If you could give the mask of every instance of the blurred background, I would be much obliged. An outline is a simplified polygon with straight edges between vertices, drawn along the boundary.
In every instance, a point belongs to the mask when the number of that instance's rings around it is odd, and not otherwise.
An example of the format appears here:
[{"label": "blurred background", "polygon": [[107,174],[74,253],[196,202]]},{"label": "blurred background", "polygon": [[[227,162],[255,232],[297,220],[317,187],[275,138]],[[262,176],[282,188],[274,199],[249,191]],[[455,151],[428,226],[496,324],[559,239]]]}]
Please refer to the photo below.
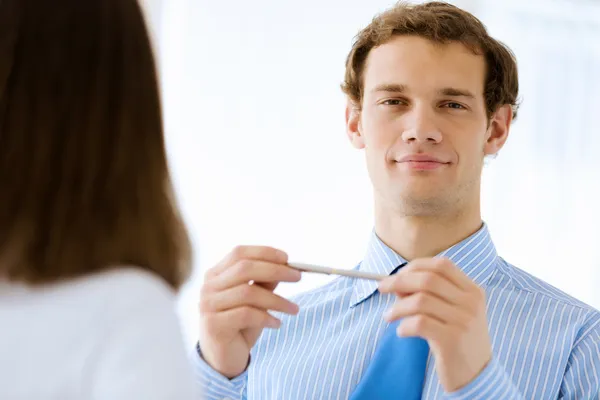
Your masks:
[{"label": "blurred background", "polygon": [[[169,155],[179,198],[196,247],[195,275],[181,294],[179,310],[186,338],[192,343],[196,337],[198,291],[205,272],[237,244],[264,244],[287,250],[291,260],[350,269],[362,259],[373,222],[371,188],[361,152],[352,149],[345,136],[344,121],[345,100],[339,88],[344,73],[344,62],[355,34],[377,13],[396,3],[388,0],[305,0],[301,2],[274,0],[232,0],[220,2],[209,0],[143,0],[154,35],[161,73]],[[600,2],[580,0],[504,1],[468,0],[451,2],[476,14],[493,34],[515,51],[519,65],[522,106],[505,150],[485,167],[483,182],[483,213],[501,256],[513,264],[600,309],[600,115]],[[280,286],[277,291],[286,296],[318,286],[331,278],[306,275],[300,283]]]}]

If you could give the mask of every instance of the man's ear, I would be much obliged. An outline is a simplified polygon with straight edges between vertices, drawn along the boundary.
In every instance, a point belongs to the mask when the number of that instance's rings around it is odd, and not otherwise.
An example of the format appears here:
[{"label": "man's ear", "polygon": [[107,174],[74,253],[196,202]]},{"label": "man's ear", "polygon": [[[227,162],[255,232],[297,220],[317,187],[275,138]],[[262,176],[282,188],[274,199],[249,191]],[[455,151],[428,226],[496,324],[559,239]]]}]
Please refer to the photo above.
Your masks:
[{"label": "man's ear", "polygon": [[495,155],[502,149],[508,138],[509,132],[513,118],[513,111],[511,106],[507,104],[499,107],[492,117],[488,129],[484,150],[484,155]]},{"label": "man's ear", "polygon": [[358,149],[363,149],[365,146],[364,139],[361,132],[362,130],[360,118],[360,109],[352,100],[348,99],[345,112],[346,130],[347,135],[353,146]]}]

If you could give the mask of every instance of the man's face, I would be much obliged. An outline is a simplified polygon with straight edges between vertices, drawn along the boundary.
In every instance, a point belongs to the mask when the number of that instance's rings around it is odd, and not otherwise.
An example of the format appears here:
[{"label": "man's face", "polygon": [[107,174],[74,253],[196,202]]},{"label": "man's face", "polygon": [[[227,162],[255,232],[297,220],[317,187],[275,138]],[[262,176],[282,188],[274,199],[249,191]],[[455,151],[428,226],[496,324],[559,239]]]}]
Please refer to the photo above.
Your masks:
[{"label": "man's face", "polygon": [[479,201],[480,181],[483,162],[485,154],[495,154],[505,143],[512,115],[509,106],[502,107],[488,120],[484,98],[485,60],[458,42],[445,45],[435,44],[423,38],[412,36],[399,36],[370,51],[363,73],[363,99],[360,111],[349,105],[346,114],[349,137],[356,148],[365,148],[368,170],[378,199],[411,215],[430,215],[455,209],[459,206]]}]

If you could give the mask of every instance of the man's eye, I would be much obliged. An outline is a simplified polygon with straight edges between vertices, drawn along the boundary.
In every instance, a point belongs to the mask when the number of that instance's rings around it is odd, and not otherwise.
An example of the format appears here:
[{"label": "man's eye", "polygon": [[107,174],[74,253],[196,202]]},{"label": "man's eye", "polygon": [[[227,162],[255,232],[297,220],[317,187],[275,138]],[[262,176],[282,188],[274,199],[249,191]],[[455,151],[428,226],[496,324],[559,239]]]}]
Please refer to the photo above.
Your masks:
[{"label": "man's eye", "polygon": [[453,109],[466,109],[464,106],[458,103],[453,102],[449,102],[449,103],[444,104],[445,107]]},{"label": "man's eye", "polygon": [[389,105],[398,105],[402,104],[402,101],[398,99],[387,99],[389,100],[385,100],[382,104]]}]

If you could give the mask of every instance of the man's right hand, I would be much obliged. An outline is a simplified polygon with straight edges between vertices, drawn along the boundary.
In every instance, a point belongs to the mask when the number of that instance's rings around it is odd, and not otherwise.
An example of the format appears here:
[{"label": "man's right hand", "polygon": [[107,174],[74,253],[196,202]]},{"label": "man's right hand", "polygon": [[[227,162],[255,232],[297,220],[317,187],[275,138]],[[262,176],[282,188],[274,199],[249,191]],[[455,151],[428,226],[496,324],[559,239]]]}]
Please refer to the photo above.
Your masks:
[{"label": "man's right hand", "polygon": [[286,253],[271,247],[239,246],[227,255],[219,264],[207,271],[200,296],[200,327],[199,342],[202,355],[205,361],[218,372],[231,379],[243,373],[247,367],[251,350],[265,327],[279,328],[281,321],[269,314],[268,309],[294,315],[298,313],[298,306],[272,292],[279,282],[298,282],[302,273],[287,266],[288,257]]}]

